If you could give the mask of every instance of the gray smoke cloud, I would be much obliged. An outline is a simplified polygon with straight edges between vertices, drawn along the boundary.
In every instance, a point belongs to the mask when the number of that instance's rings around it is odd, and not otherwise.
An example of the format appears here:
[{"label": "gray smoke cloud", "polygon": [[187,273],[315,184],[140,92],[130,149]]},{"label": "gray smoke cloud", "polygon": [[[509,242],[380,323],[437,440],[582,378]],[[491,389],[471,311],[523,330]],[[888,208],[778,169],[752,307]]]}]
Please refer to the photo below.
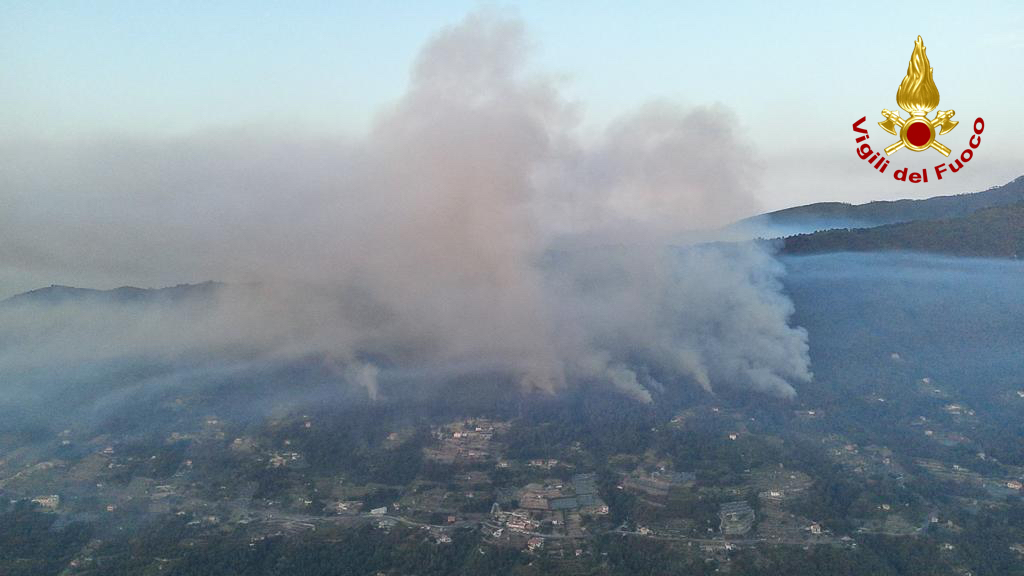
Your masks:
[{"label": "gray smoke cloud", "polygon": [[580,112],[548,78],[527,73],[525,35],[520,22],[479,12],[439,32],[422,50],[412,70],[408,92],[381,112],[368,134],[358,137],[330,137],[243,128],[161,139],[104,138],[66,142],[0,141],[0,284],[166,285],[212,279],[227,281],[212,302],[123,306],[75,303],[9,306],[0,313],[0,369],[8,375],[40,365],[132,356],[176,358],[191,354],[240,353],[287,359],[319,354],[345,380],[365,388],[372,399],[384,394],[378,382],[383,366],[499,370],[512,374],[528,389],[555,391],[573,383],[604,382],[645,403],[665,387],[691,380],[708,389],[725,384],[791,397],[796,383],[810,380],[807,333],[788,323],[794,310],[779,281],[784,271],[763,245],[694,244],[714,237],[703,231],[750,214],[755,208],[756,159],[739,135],[736,119],[723,107],[686,108],[655,102],[612,123],[597,139],[580,137]]}]

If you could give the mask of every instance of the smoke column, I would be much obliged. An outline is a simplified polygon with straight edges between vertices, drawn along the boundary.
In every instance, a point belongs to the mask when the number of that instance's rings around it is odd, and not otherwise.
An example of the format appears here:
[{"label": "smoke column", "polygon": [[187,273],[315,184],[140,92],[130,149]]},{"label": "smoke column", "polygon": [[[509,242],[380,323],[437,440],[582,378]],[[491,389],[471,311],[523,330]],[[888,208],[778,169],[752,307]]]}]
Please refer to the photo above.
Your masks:
[{"label": "smoke column", "polygon": [[386,394],[377,380],[387,368],[497,370],[514,375],[525,389],[555,390],[592,381],[611,385],[638,401],[651,402],[666,385],[735,386],[786,397],[810,377],[806,331],[789,325],[793,306],[780,287],[781,267],[762,245],[709,245],[711,229],[755,211],[756,159],[738,134],[737,122],[724,107],[683,108],[667,103],[650,104],[613,122],[597,138],[580,137],[580,107],[567,101],[552,80],[527,72],[525,35],[521,23],[483,12],[439,32],[419,53],[405,95],[383,108],[368,134],[356,137],[323,137],[241,128],[168,139],[112,138],[67,142],[0,142],[0,287],[17,283],[156,286],[211,279],[225,280],[212,303],[123,306],[89,303],[7,305],[0,312],[0,372],[9,376],[45,363],[71,367],[79,361],[132,356],[171,358],[200,353],[241,354],[288,360],[317,354],[345,381],[364,388],[373,399]]}]

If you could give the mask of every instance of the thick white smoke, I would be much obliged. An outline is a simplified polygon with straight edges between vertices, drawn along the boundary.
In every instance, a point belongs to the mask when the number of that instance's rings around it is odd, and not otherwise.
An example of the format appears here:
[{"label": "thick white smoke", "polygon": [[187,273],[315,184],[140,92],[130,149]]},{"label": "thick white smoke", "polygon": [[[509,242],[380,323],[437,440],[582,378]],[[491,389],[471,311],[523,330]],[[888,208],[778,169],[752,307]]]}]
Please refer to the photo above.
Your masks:
[{"label": "thick white smoke", "polygon": [[526,74],[524,33],[519,22],[477,13],[440,33],[424,47],[413,69],[407,93],[382,112],[367,136],[336,139],[241,130],[165,140],[121,139],[63,143],[0,142],[0,282],[163,285],[214,278],[235,284],[220,291],[213,309],[132,308],[118,316],[95,304],[39,308],[8,307],[0,324],[0,367],[113,355],[175,355],[214,350],[243,350],[285,359],[320,354],[345,378],[377,397],[379,364],[417,367],[458,366],[512,372],[527,387],[553,391],[573,383],[603,381],[644,402],[662,387],[692,380],[709,389],[721,382],[790,397],[793,383],[810,379],[806,332],[788,325],[793,308],[778,284],[782,269],[759,245],[683,247],[681,232],[711,228],[751,213],[756,165],[729,112],[719,107],[688,109],[654,103],[613,123],[596,142],[578,136],[578,112],[549,81]]}]

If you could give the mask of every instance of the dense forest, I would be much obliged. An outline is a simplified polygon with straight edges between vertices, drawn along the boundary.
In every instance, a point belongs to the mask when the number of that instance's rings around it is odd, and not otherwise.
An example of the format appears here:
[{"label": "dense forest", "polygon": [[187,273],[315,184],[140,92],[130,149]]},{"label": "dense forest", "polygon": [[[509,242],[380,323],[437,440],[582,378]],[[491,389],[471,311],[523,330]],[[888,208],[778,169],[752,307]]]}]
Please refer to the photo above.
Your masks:
[{"label": "dense forest", "polygon": [[982,209],[965,217],[937,220],[923,220],[865,228],[824,230],[808,234],[800,234],[784,238],[783,253],[798,254],[833,252],[867,252],[903,250],[973,257],[1020,258],[1024,253],[1024,203]]},{"label": "dense forest", "polygon": [[980,192],[928,198],[919,200],[907,199],[891,201],[875,201],[857,205],[838,202],[822,202],[789,208],[753,217],[739,223],[784,228],[802,227],[814,230],[830,227],[869,227],[921,220],[937,220],[963,217],[986,208],[1016,204],[1024,201],[1024,176],[1003,185]]}]

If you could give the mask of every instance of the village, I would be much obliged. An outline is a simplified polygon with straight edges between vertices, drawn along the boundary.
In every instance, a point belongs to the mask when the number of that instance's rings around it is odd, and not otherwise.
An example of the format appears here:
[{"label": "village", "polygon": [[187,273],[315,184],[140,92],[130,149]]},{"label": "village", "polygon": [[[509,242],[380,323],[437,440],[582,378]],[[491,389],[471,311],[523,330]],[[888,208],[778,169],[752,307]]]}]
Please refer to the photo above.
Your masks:
[{"label": "village", "polygon": [[[209,414],[190,429],[174,430],[161,445],[147,450],[102,436],[84,440],[65,430],[54,440],[65,453],[73,450],[76,456],[33,462],[29,452],[8,454],[0,463],[0,496],[12,502],[24,500],[68,522],[76,520],[100,521],[119,531],[130,530],[155,516],[180,518],[196,540],[224,533],[245,534],[253,547],[272,537],[334,528],[368,526],[385,533],[400,527],[418,530],[436,546],[450,545],[464,530],[478,533],[482,544],[566,560],[594,555],[594,539],[605,534],[670,542],[689,547],[725,566],[736,551],[757,545],[856,546],[850,534],[838,533],[819,518],[801,516],[791,510],[815,484],[813,476],[778,464],[744,470],[738,485],[709,485],[690,470],[676,470],[671,460],[646,454],[617,456],[611,477],[583,465],[578,442],[556,457],[512,458],[505,440],[513,422],[482,418],[463,418],[432,426],[423,435],[410,428],[394,429],[380,441],[384,454],[415,444],[425,464],[441,472],[421,475],[404,484],[355,482],[346,475],[316,475],[303,438],[317,429],[317,422],[306,414],[275,422],[273,435],[233,435],[224,420]],[[818,439],[823,455],[853,475],[904,485],[917,474],[976,488],[995,500],[1021,494],[1024,471],[1010,470],[1003,476],[984,475],[964,465],[925,459],[903,461],[885,446],[862,446],[833,432]],[[857,532],[913,536],[929,526],[956,528],[937,509],[919,510],[881,500],[874,514],[863,519]],[[751,421],[738,412],[708,407],[683,411],[666,422],[667,427],[683,426],[693,419],[711,418],[723,425],[722,442],[745,443]],[[215,483],[203,481],[219,452],[248,468],[255,477],[280,478],[285,483],[269,492],[265,481],[222,477]],[[971,418],[970,409],[948,401],[942,410],[950,418]],[[820,423],[825,412],[813,409],[795,412],[796,422]],[[89,567],[90,549],[83,549],[75,565]],[[607,496],[631,506],[617,514]]]},{"label": "village", "polygon": [[[431,442],[422,449],[426,460],[449,466],[467,466],[444,484],[419,479],[408,485],[394,488],[354,485],[343,478],[319,478],[310,484],[291,486],[275,498],[262,497],[255,481],[209,486],[199,480],[199,464],[186,454],[170,475],[159,480],[145,476],[164,456],[144,453],[101,437],[79,445],[65,431],[58,441],[83,451],[78,459],[43,461],[10,473],[13,458],[1,463],[3,497],[14,501],[26,497],[42,509],[71,518],[98,518],[127,530],[148,515],[173,515],[189,519],[187,525],[197,531],[246,530],[257,540],[275,534],[317,529],[318,524],[355,525],[368,523],[384,531],[400,524],[422,527],[439,545],[450,542],[452,531],[464,528],[480,530],[491,545],[514,547],[536,553],[558,549],[558,554],[587,554],[586,542],[597,534],[612,530],[609,505],[600,497],[597,474],[551,458],[518,461],[507,458],[499,440],[509,423],[469,418],[433,428]],[[195,430],[174,432],[166,440],[168,446],[221,444],[231,454],[271,473],[304,473],[310,464],[289,438],[274,446],[252,437],[227,437],[221,419],[204,417]],[[663,466],[648,472],[641,469],[621,474],[615,488],[653,506],[658,506],[674,492],[693,490],[696,479],[693,473],[670,471]],[[748,537],[754,521],[753,509],[723,504],[717,538]],[[669,523],[642,525],[627,533],[641,537],[686,537]],[[493,487],[493,475],[510,471],[530,480],[518,486]],[[407,433],[395,431],[385,441],[399,445]],[[382,501],[376,494],[386,488],[395,491],[393,497]],[[307,418],[296,426],[301,431],[316,425]],[[766,520],[775,515],[768,506]],[[134,472],[121,482],[126,471]]]}]

